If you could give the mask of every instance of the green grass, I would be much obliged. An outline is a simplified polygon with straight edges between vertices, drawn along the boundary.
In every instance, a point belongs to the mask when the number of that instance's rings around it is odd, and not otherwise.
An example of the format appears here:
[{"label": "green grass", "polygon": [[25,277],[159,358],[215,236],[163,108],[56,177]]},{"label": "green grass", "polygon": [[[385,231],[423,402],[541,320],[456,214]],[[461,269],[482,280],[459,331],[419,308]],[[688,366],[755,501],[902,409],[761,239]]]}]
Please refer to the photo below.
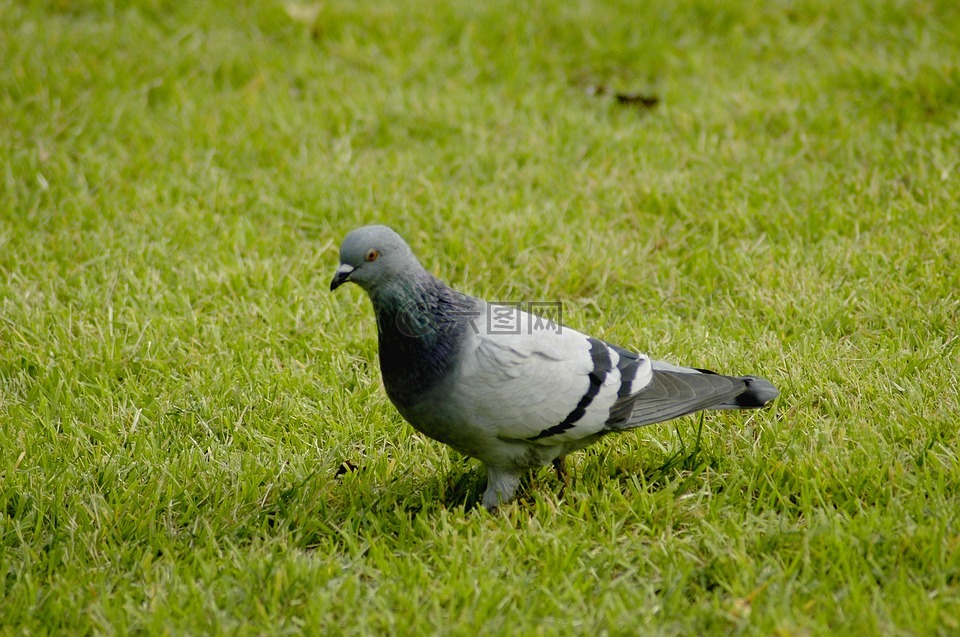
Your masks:
[{"label": "green grass", "polygon": [[[960,339],[960,8],[952,1],[659,2],[322,2],[314,18],[278,3],[0,1],[0,632],[6,634],[376,634],[955,634],[960,628]],[[414,433],[389,405],[379,381],[373,316],[360,290],[327,292],[340,238],[356,225],[380,221],[401,230],[430,269],[462,290],[492,299],[563,300],[566,324],[668,360],[771,378],[783,391],[775,410],[684,419],[613,438],[571,459],[572,482],[564,491],[548,469],[531,476],[519,501],[493,516],[473,506],[484,481],[479,466]],[[637,91],[661,98],[654,109],[620,106],[613,91]]]}]

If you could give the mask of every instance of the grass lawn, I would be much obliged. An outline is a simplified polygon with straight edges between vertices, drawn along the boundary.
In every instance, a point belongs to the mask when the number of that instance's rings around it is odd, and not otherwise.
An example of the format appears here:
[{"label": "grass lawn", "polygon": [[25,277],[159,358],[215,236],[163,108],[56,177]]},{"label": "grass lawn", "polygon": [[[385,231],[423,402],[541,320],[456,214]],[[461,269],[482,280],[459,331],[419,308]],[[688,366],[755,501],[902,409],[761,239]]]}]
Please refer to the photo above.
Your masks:
[{"label": "grass lawn", "polygon": [[[960,3],[943,1],[622,2],[327,0],[311,4],[0,0],[0,634],[551,634],[943,635],[960,632],[960,325]],[[561,300],[566,325],[670,361],[769,378],[783,391],[773,410],[690,417],[615,437],[570,458],[571,482],[565,490],[548,468],[529,477],[518,500],[493,516],[474,506],[485,480],[478,464],[414,433],[388,402],[378,374],[374,315],[358,287],[328,293],[340,239],[354,226],[385,221],[404,234],[429,269],[460,289],[493,300]]]}]

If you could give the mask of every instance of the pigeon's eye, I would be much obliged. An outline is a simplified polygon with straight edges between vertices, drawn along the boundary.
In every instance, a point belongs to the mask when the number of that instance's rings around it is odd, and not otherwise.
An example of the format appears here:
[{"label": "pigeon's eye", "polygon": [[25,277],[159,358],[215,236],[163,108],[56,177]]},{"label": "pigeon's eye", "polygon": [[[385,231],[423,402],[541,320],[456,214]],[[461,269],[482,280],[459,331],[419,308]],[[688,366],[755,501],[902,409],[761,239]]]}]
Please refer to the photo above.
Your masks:
[{"label": "pigeon's eye", "polygon": [[376,249],[370,249],[365,255],[365,261],[370,262],[374,261],[379,258],[380,252]]}]

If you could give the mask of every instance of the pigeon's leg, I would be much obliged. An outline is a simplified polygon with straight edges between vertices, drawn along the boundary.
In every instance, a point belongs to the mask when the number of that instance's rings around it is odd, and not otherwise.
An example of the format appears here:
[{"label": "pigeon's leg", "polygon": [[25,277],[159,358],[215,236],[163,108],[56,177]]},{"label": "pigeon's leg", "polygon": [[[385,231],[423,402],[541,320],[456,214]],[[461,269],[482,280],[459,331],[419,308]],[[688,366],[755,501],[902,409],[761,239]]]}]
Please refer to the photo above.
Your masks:
[{"label": "pigeon's leg", "polygon": [[552,464],[555,470],[558,479],[561,483],[561,487],[558,496],[559,498],[563,498],[566,490],[570,484],[570,480],[565,461],[565,456],[561,456],[552,460]]},{"label": "pigeon's leg", "polygon": [[514,496],[520,482],[520,478],[517,473],[497,467],[487,466],[487,486],[482,498],[482,504],[490,511],[495,510],[499,505],[508,503]]},{"label": "pigeon's leg", "polygon": [[569,482],[569,476],[567,472],[564,455],[553,460],[552,463],[556,473],[557,479],[567,485]]}]

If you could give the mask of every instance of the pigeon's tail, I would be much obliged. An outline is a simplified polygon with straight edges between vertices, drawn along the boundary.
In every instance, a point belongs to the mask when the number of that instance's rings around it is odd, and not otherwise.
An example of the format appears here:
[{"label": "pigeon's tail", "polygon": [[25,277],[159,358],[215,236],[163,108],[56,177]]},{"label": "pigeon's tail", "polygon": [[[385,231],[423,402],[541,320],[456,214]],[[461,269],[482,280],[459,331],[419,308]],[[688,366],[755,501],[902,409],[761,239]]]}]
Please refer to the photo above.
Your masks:
[{"label": "pigeon's tail", "polygon": [[764,407],[779,396],[779,392],[776,387],[767,380],[754,376],[743,376],[738,379],[745,384],[746,390],[732,399],[708,408],[713,409],[747,409]]},{"label": "pigeon's tail", "polygon": [[638,393],[629,417],[615,424],[611,422],[611,429],[632,428],[660,422],[706,409],[746,409],[763,407],[775,399],[780,393],[769,381],[753,376],[734,377],[722,375],[708,370],[681,367],[658,361],[652,361],[653,375],[650,383]]}]

